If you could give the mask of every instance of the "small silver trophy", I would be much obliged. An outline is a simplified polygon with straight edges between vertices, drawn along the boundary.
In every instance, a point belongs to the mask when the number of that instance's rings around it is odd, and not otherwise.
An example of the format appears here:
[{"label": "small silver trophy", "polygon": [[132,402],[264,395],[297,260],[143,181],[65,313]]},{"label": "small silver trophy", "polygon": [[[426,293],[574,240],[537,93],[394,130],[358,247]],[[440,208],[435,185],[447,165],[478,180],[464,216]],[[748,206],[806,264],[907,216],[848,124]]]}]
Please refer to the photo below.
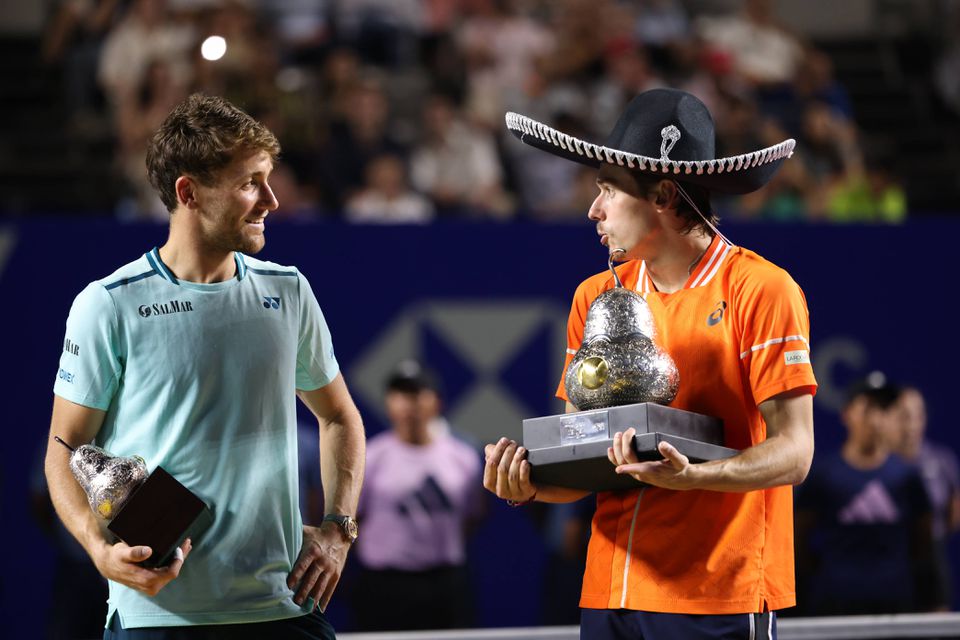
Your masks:
[{"label": "small silver trophy", "polygon": [[113,456],[100,447],[88,444],[74,448],[55,435],[55,440],[71,451],[69,465],[74,476],[86,494],[91,508],[106,524],[107,530],[130,546],[144,545],[152,548],[152,554],[138,564],[150,568],[168,565],[174,559],[176,550],[188,536],[194,539],[210,526],[214,518],[208,505],[159,466],[149,474],[144,459],[139,456]]},{"label": "small silver trophy", "polygon": [[600,294],[592,303],[587,313],[582,344],[567,368],[564,384],[568,399],[580,411],[523,420],[523,441],[532,469],[532,480],[540,483],[593,491],[635,488],[638,484],[631,476],[616,474],[606,455],[614,434],[635,427],[634,448],[641,460],[659,459],[658,442],[668,441],[694,462],[733,456],[737,451],[723,447],[723,424],[715,418],[666,406],[675,399],[680,383],[678,370],[671,356],[655,343],[656,327],[647,302],[637,293],[624,288],[613,265],[613,257],[623,249],[611,251],[607,264],[614,276],[615,287]]},{"label": "small silver trophy", "polygon": [[85,492],[92,510],[104,520],[109,522],[119,512],[130,497],[147,480],[148,474],[145,462],[140,456],[119,457],[113,456],[100,447],[88,444],[73,448],[56,435],[55,440],[70,450],[70,468],[75,478]]}]

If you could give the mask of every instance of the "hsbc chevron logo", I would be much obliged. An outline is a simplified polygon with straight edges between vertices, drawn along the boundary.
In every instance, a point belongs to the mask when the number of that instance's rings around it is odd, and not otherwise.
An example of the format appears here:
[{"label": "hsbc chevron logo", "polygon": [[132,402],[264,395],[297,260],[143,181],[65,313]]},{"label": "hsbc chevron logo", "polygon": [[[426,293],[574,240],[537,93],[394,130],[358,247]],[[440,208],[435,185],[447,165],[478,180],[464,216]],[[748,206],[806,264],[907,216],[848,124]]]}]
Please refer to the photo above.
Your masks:
[{"label": "hsbc chevron logo", "polygon": [[382,401],[384,377],[401,359],[412,357],[422,359],[436,369],[443,383],[445,415],[456,428],[482,441],[514,432],[518,437],[523,418],[563,412],[562,405],[553,397],[562,369],[565,354],[567,310],[549,301],[481,300],[429,301],[401,310],[348,368],[351,389],[367,410],[379,414],[383,420]]}]

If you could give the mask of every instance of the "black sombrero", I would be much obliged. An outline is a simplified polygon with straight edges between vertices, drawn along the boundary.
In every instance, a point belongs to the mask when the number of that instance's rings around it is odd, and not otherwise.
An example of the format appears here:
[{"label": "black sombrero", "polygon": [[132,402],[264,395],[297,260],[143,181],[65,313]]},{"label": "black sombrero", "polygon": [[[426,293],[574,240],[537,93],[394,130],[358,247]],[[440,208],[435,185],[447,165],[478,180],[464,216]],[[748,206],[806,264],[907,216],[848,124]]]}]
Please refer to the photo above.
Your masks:
[{"label": "black sombrero", "polygon": [[793,139],[749,153],[723,158],[715,158],[715,140],[713,120],[705,105],[692,94],[672,89],[654,89],[637,95],[628,105],[603,146],[581,140],[522,115],[511,112],[506,113],[506,127],[524,143],[580,163],[596,167],[603,163],[615,164],[645,173],[656,174],[704,187],[712,191],[739,194],[751,192],[763,186],[774,174],[783,160],[792,155],[795,144]]}]

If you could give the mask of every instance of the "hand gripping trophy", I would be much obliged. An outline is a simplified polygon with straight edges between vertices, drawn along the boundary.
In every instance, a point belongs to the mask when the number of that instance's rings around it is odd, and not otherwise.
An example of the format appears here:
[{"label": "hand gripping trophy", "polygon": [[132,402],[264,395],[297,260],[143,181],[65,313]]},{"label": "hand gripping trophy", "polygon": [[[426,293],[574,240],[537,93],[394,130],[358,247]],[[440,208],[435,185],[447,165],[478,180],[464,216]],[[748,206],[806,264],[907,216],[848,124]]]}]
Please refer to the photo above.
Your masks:
[{"label": "hand gripping trophy", "polygon": [[131,546],[143,545],[151,547],[154,553],[140,564],[146,567],[160,567],[170,563],[177,549],[187,537],[196,538],[212,521],[212,513],[205,503],[159,466],[149,474],[144,459],[139,456],[114,456],[91,443],[74,448],[56,435],[54,439],[71,451],[69,464],[74,477],[86,494],[91,508],[102,520],[110,532]]},{"label": "hand gripping trophy", "polygon": [[523,438],[535,481],[557,486],[593,490],[607,490],[637,487],[630,475],[617,475],[605,456],[614,433],[633,427],[637,429],[633,445],[640,459],[659,459],[658,443],[667,440],[695,462],[732,456],[736,451],[723,446],[723,426],[719,420],[705,415],[668,407],[676,396],[680,382],[677,367],[670,355],[655,343],[656,329],[652,314],[645,300],[637,293],[624,288],[614,267],[614,257],[625,250],[616,248],[610,252],[608,264],[616,286],[600,294],[590,305],[585,322],[583,342],[567,369],[564,384],[568,399],[580,412],[523,420]]}]

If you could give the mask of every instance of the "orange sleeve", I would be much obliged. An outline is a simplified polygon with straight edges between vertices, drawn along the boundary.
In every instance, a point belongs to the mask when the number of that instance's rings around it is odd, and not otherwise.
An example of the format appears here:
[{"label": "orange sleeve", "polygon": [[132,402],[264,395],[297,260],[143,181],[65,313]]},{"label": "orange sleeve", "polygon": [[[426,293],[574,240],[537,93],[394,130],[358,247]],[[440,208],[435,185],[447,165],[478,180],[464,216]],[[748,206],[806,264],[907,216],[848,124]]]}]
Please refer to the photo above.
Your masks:
[{"label": "orange sleeve", "polygon": [[749,380],[754,400],[757,405],[775,395],[800,388],[807,388],[812,395],[816,392],[817,385],[810,360],[809,330],[809,313],[802,290],[784,270],[777,268],[762,271],[755,271],[745,278],[737,296],[736,313],[742,328],[740,351],[741,364]]}]

